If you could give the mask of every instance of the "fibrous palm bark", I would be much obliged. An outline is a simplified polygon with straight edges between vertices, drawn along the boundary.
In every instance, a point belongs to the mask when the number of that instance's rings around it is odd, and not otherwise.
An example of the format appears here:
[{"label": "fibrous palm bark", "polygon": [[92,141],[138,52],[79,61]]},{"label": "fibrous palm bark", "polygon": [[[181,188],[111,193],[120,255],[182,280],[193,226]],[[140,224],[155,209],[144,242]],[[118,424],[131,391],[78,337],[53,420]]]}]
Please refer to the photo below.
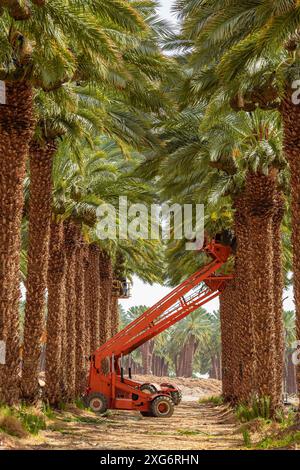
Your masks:
[{"label": "fibrous palm bark", "polygon": [[110,314],[111,300],[111,296],[113,281],[113,271],[112,264],[110,256],[106,252],[102,250],[99,255],[100,287],[101,292],[100,311],[100,344],[104,344],[109,338],[111,334],[111,319]]},{"label": "fibrous palm bark", "polygon": [[[300,109],[298,104],[293,102],[292,97],[294,92],[291,88],[287,88],[281,107],[281,112],[283,120],[284,132],[284,152],[289,164],[291,175],[291,208],[292,230],[293,264],[293,273],[294,295],[296,315],[296,337],[300,340],[300,226],[299,222],[300,212],[300,161],[299,157],[300,151]],[[299,397],[300,395],[300,364],[298,364],[296,373]]]},{"label": "fibrous palm bark", "polygon": [[164,357],[160,357],[159,355],[155,354],[153,354],[152,359],[152,372],[154,376],[162,377],[164,376],[168,376],[169,374],[169,367],[167,362]]},{"label": "fibrous palm bark", "polygon": [[278,400],[282,396],[283,392],[284,358],[284,334],[283,311],[283,298],[284,282],[283,269],[282,248],[281,225],[284,214],[284,198],[281,192],[277,189],[275,200],[275,210],[273,216],[273,224],[272,228],[273,238],[273,268],[274,304],[275,337],[275,364],[277,395]]},{"label": "fibrous palm bark", "polygon": [[64,224],[64,237],[66,261],[66,277],[65,281],[66,297],[66,345],[67,349],[66,362],[66,399],[71,401],[75,399],[76,355],[76,287],[75,283],[76,269],[76,253],[78,241],[78,228],[75,223],[68,219]]},{"label": "fibrous palm bark", "polygon": [[297,392],[296,373],[296,369],[292,359],[292,353],[288,352],[286,356],[285,363],[285,378],[284,376],[285,384],[285,392],[290,395],[296,394]]},{"label": "fibrous palm bark", "polygon": [[120,292],[123,288],[123,283],[126,282],[126,258],[123,252],[119,248],[116,253],[114,269],[114,279],[116,284],[118,285],[122,284],[121,289],[112,289],[111,308],[111,336],[115,335],[119,329],[119,314],[118,301],[120,294]]},{"label": "fibrous palm bark", "polygon": [[77,397],[81,396],[84,391],[86,384],[86,374],[85,351],[85,341],[86,337],[85,324],[85,299],[84,276],[84,242],[81,233],[79,233],[78,238],[79,242],[79,246],[76,253],[76,268],[75,278],[76,300],[76,368],[75,391]]},{"label": "fibrous palm bark", "polygon": [[5,364],[0,366],[0,401],[12,403],[18,399],[19,391],[19,323],[18,308],[20,292],[19,287],[20,283],[19,272],[20,233],[23,205],[23,185],[30,142],[33,134],[35,123],[33,112],[33,96],[31,86],[24,82],[6,83],[6,105],[0,105],[0,158],[1,162],[0,183],[0,339],[6,343],[6,353]]},{"label": "fibrous palm bark", "polygon": [[273,219],[275,204],[276,183],[273,173],[267,176],[260,173],[249,173],[247,177],[247,209],[251,224],[251,255],[253,267],[250,286],[251,290],[251,310],[253,318],[256,360],[256,381],[258,397],[270,397],[272,410],[276,407],[280,399],[277,394],[276,382],[275,343],[274,297],[273,258]]},{"label": "fibrous palm bark", "polygon": [[68,353],[67,340],[67,320],[66,315],[67,315],[66,282],[66,271],[67,267],[66,260],[65,256],[65,274],[63,282],[64,282],[64,297],[63,304],[61,321],[60,342],[60,383],[61,395],[64,401],[68,398],[67,388],[67,357]]},{"label": "fibrous palm bark", "polygon": [[220,354],[216,354],[211,356],[211,360],[210,377],[214,379],[221,380],[222,377],[221,372],[221,359],[219,355]]},{"label": "fibrous palm bark", "polygon": [[46,369],[46,380],[45,395],[50,404],[57,405],[61,399],[61,382],[62,374],[61,351],[61,341],[62,319],[65,315],[65,278],[66,268],[64,246],[64,228],[62,222],[52,221],[51,225],[49,255],[48,276],[48,300],[47,323]]},{"label": "fibrous palm bark", "polygon": [[154,340],[150,340],[146,342],[140,347],[142,357],[142,361],[143,373],[147,375],[152,374],[152,358],[154,346]]},{"label": "fibrous palm bark", "polygon": [[99,261],[100,251],[99,247],[95,244],[91,244],[89,247],[89,258],[90,266],[89,271],[90,275],[89,282],[90,315],[90,346],[92,352],[96,350],[100,345],[100,303],[101,299],[100,284],[100,270]]},{"label": "fibrous palm bark", "polygon": [[118,296],[113,292],[111,296],[111,336],[114,336],[119,330],[119,315],[118,300]]},{"label": "fibrous palm bark", "polygon": [[194,356],[198,343],[193,335],[189,335],[189,336],[184,343],[179,353],[176,358],[176,375],[179,377],[192,377]]},{"label": "fibrous palm bark", "polygon": [[83,259],[84,281],[84,297],[85,329],[85,339],[84,343],[85,351],[85,356],[89,357],[92,351],[91,348],[91,314],[92,316],[91,308],[93,300],[93,294],[90,288],[90,270],[89,247],[87,244],[84,244],[83,251]]},{"label": "fibrous palm bark", "polygon": [[234,391],[234,347],[235,333],[234,329],[235,325],[234,323],[235,307],[236,307],[235,280],[231,280],[226,286],[220,296],[220,311],[221,333],[221,349],[222,353],[221,357],[222,361],[222,392],[223,396],[226,401],[233,402],[235,394]]},{"label": "fibrous palm bark", "polygon": [[248,402],[251,398],[255,386],[256,374],[255,348],[254,343],[253,313],[250,300],[250,283],[252,268],[252,263],[250,245],[251,234],[247,212],[247,204],[244,192],[235,200],[235,234],[237,238],[237,248],[235,260],[235,298],[236,302],[233,320],[234,347],[233,356],[233,382],[234,396],[231,398],[236,401]]},{"label": "fibrous palm bark", "polygon": [[47,272],[49,249],[49,242],[51,215],[52,166],[53,156],[56,150],[56,145],[52,142],[39,143],[34,141],[30,147],[30,187],[29,210],[29,237],[28,258],[24,334],[23,362],[22,373],[22,397],[31,401],[37,398],[38,392],[38,382],[39,362],[41,350],[41,339],[44,330],[45,298],[47,283]]}]

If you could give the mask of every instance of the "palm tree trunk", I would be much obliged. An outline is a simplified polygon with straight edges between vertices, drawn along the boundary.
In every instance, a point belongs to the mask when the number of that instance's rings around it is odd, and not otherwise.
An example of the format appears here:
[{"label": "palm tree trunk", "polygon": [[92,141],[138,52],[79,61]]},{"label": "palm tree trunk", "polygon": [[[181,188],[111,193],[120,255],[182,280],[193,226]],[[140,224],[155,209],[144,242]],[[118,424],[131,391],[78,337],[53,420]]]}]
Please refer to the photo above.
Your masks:
[{"label": "palm tree trunk", "polygon": [[50,251],[48,270],[48,301],[47,324],[46,368],[46,384],[45,391],[46,397],[50,404],[57,406],[61,399],[61,380],[62,374],[61,351],[62,318],[65,316],[65,275],[66,271],[64,245],[64,228],[62,222],[51,221],[50,244]]},{"label": "palm tree trunk", "polygon": [[186,343],[181,349],[178,360],[178,371],[179,377],[184,377],[185,375],[186,357]]},{"label": "palm tree trunk", "polygon": [[85,389],[86,385],[86,375],[85,352],[86,347],[85,344],[86,339],[85,322],[85,300],[84,277],[84,243],[80,234],[80,246],[77,251],[76,256],[76,272],[75,276],[76,296],[76,382],[75,391],[77,397],[81,396]]},{"label": "palm tree trunk", "polygon": [[211,373],[210,377],[214,379],[219,379],[218,371],[218,367],[217,356],[215,355],[214,354],[211,358]]},{"label": "palm tree trunk", "polygon": [[183,349],[183,354],[182,371],[182,377],[189,377],[188,369],[189,359],[189,346],[188,342],[186,342]]},{"label": "palm tree trunk", "polygon": [[16,83],[6,83],[6,106],[1,105],[0,120],[0,158],[1,162],[0,183],[0,339],[6,343],[6,353],[5,364],[0,366],[0,402],[14,403],[18,400],[19,392],[19,323],[18,308],[20,292],[19,287],[20,283],[19,272],[20,233],[23,205],[23,185],[30,142],[33,134],[35,123],[33,115],[33,96],[31,86],[23,82]]},{"label": "palm tree trunk", "polygon": [[100,252],[99,247],[95,244],[91,244],[89,247],[89,290],[88,288],[90,303],[90,344],[91,352],[95,351],[100,345],[100,301],[101,297],[100,286],[99,258]]},{"label": "palm tree trunk", "polygon": [[244,192],[235,201],[235,232],[237,239],[237,248],[235,260],[235,297],[236,303],[233,318],[233,367],[233,401],[248,402],[251,398],[255,381],[255,374],[256,368],[254,343],[253,314],[250,301],[250,284],[252,267],[252,263],[250,245],[250,233],[249,220],[246,214],[247,205]]},{"label": "palm tree trunk", "polygon": [[150,373],[149,351],[149,342],[147,342],[140,346],[140,349],[142,358],[142,362],[143,374],[145,375],[149,375]]},{"label": "palm tree trunk", "polygon": [[149,340],[140,347],[142,358],[142,362],[143,372],[146,376],[152,374],[152,361],[154,345],[154,341],[153,340]]},{"label": "palm tree trunk", "polygon": [[111,300],[111,335],[114,336],[119,330],[119,313],[118,302],[118,298],[116,295],[112,295]]},{"label": "palm tree trunk", "polygon": [[68,220],[64,224],[65,250],[66,260],[66,278],[65,282],[66,294],[66,344],[67,348],[66,365],[66,399],[72,401],[76,398],[75,389],[76,363],[76,287],[75,283],[76,269],[76,251],[78,247],[78,227],[72,221]]},{"label": "palm tree trunk", "polygon": [[149,346],[148,353],[148,361],[149,373],[152,374],[152,360],[154,348],[154,340],[152,339],[148,341]]},{"label": "palm tree trunk", "polygon": [[178,377],[182,377],[183,375],[184,354],[185,350],[184,345],[176,356],[176,376]]},{"label": "palm tree trunk", "polygon": [[175,371],[176,377],[180,377],[180,362],[181,352],[177,354],[176,353],[174,364],[175,362]]},{"label": "palm tree trunk", "polygon": [[51,215],[52,177],[52,166],[53,156],[56,150],[55,143],[47,142],[43,145],[33,141],[30,148],[30,188],[29,211],[29,239],[25,313],[23,359],[22,376],[22,397],[30,401],[36,400],[38,392],[38,382],[39,362],[41,350],[41,339],[44,330],[45,298],[47,283],[47,268],[49,252],[49,242]]},{"label": "palm tree trunk", "polygon": [[221,361],[221,357],[219,353],[217,355],[217,372],[218,380],[222,380],[222,376]]},{"label": "palm tree trunk", "polygon": [[[64,296],[63,303],[64,301],[62,312],[63,312],[61,320],[61,333],[60,338],[61,344],[60,348],[61,352],[60,364],[61,362],[60,379],[61,395],[64,402],[68,400],[67,383],[67,357],[68,353],[67,340],[67,318],[66,307],[67,309],[66,300],[66,274],[65,272],[64,285]],[[65,262],[66,264],[66,257]]]},{"label": "palm tree trunk", "polygon": [[[300,214],[300,161],[299,157],[300,153],[300,143],[299,139],[300,131],[300,107],[292,102],[293,91],[289,86],[286,91],[285,98],[282,103],[281,112],[283,120],[284,132],[284,152],[289,164],[291,175],[291,208],[292,230],[293,264],[293,281],[296,316],[296,338],[300,340],[300,226],[299,222]],[[300,398],[300,364],[298,364],[296,372],[298,391],[298,398]]]},{"label": "palm tree trunk", "polygon": [[[126,277],[126,258],[119,248],[116,253],[114,269],[114,279],[118,282],[123,281]],[[119,328],[119,319],[118,298],[118,294],[113,291],[112,290],[111,309],[111,326],[112,328],[111,332],[112,336],[118,332]]]},{"label": "palm tree trunk", "polygon": [[296,374],[296,369],[293,363],[292,358],[292,354],[288,352],[286,360],[286,378],[285,376],[286,384],[286,392],[290,395],[292,395],[297,393]]},{"label": "palm tree trunk", "polygon": [[188,378],[192,377],[193,369],[193,364],[195,349],[195,338],[191,335],[186,342],[184,346],[184,356],[183,377],[187,377]]},{"label": "palm tree trunk", "polygon": [[284,354],[285,347],[284,346],[284,335],[283,312],[283,298],[284,282],[283,269],[282,250],[281,225],[284,214],[284,199],[282,193],[277,190],[276,197],[276,205],[273,217],[273,225],[272,229],[273,235],[273,275],[274,297],[274,309],[275,331],[275,364],[277,395],[278,398],[282,397],[283,393]]},{"label": "palm tree trunk", "polygon": [[275,335],[274,302],[273,257],[273,240],[272,225],[275,206],[275,195],[276,191],[275,180],[272,174],[268,176],[258,173],[251,173],[247,175],[248,211],[249,217],[251,221],[251,254],[253,265],[253,273],[250,284],[251,290],[251,310],[254,322],[254,332],[257,368],[256,375],[257,393],[259,397],[269,396],[271,400],[271,408],[274,410],[280,400],[277,394],[275,367]]},{"label": "palm tree trunk", "polygon": [[110,337],[111,333],[111,319],[110,314],[111,300],[111,296],[113,281],[113,271],[111,259],[109,255],[104,251],[100,251],[99,257],[100,263],[100,288],[101,292],[100,315],[100,345],[104,344]]},{"label": "palm tree trunk", "polygon": [[85,330],[84,353],[86,358],[88,358],[92,352],[91,347],[91,331],[90,327],[91,321],[91,305],[93,300],[93,296],[90,297],[91,292],[90,289],[90,269],[89,250],[89,246],[85,243],[83,247],[83,260],[84,282],[84,310],[85,318],[84,320]]},{"label": "palm tree trunk", "polygon": [[153,354],[152,359],[152,367],[151,365],[153,375],[155,376],[159,376],[158,372],[159,368],[158,363],[158,356],[155,355],[157,354]]},{"label": "palm tree trunk", "polygon": [[235,349],[234,340],[235,335],[234,328],[234,321],[236,302],[236,296],[235,281],[233,280],[227,284],[227,285],[220,295],[220,310],[222,357],[222,391],[224,399],[229,402],[234,401],[234,347]]}]

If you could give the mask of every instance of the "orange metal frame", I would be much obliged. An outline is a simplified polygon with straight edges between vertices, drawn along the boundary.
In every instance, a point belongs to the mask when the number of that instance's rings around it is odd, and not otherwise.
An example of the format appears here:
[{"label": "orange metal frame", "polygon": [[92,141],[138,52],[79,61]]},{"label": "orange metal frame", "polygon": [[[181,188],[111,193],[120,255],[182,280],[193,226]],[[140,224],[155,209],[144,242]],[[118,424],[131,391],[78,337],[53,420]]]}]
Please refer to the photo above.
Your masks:
[{"label": "orange metal frame", "polygon": [[[228,280],[232,279],[233,275],[221,275],[215,274],[227,260],[231,252],[231,248],[213,240],[203,250],[213,259],[207,265],[191,276],[153,306],[146,311],[94,352],[90,359],[91,363],[87,393],[98,392],[103,393],[107,398],[109,408],[145,411],[149,411],[151,401],[157,396],[164,394],[169,395],[172,389],[164,387],[156,394],[148,394],[139,390],[141,384],[129,378],[123,377],[120,360],[147,341],[151,339],[179,321],[198,308],[219,295]],[[105,368],[105,360],[107,371]]]}]

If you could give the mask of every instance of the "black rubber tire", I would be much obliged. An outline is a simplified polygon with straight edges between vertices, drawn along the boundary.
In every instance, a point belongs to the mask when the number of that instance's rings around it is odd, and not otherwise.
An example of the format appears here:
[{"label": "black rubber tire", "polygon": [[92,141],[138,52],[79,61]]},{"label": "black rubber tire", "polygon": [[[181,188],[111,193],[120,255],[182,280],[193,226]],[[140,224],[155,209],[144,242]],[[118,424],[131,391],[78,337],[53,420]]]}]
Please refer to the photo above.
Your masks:
[{"label": "black rubber tire", "polygon": [[182,400],[182,392],[180,390],[176,390],[173,392],[171,392],[171,397],[175,406],[179,405]]},{"label": "black rubber tire", "polygon": [[85,397],[85,400],[86,406],[96,413],[102,414],[106,412],[108,408],[108,402],[107,397],[103,394],[98,392],[94,392]]},{"label": "black rubber tire", "polygon": [[[151,410],[154,417],[165,418],[171,417],[173,415],[174,409],[174,405],[173,401],[170,397],[166,396],[157,396],[151,403]],[[164,405],[164,409],[162,411],[162,405]]]},{"label": "black rubber tire", "polygon": [[151,384],[143,384],[140,388],[141,391],[148,392],[151,394],[153,394],[157,393],[157,390],[155,386]]}]

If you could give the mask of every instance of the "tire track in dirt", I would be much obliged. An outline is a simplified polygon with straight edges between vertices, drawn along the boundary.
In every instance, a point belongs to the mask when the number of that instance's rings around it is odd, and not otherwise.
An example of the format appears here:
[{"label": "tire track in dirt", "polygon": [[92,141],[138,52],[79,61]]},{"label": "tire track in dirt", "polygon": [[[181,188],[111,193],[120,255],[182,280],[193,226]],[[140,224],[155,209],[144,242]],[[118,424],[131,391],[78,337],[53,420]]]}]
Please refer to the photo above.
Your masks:
[{"label": "tire track in dirt", "polygon": [[209,404],[201,404],[189,401],[181,404],[176,408],[173,416],[167,419],[149,418],[144,418],[137,412],[113,411],[106,417],[99,419],[97,424],[82,421],[86,416],[87,421],[92,419],[91,414],[81,413],[80,422],[69,421],[65,422],[66,414],[64,413],[60,422],[61,427],[58,432],[48,430],[42,433],[43,443],[30,444],[27,448],[36,449],[92,449],[99,450],[120,449],[167,450],[236,449],[242,446],[241,437],[235,433],[237,426],[230,411],[224,407],[215,407]]}]

